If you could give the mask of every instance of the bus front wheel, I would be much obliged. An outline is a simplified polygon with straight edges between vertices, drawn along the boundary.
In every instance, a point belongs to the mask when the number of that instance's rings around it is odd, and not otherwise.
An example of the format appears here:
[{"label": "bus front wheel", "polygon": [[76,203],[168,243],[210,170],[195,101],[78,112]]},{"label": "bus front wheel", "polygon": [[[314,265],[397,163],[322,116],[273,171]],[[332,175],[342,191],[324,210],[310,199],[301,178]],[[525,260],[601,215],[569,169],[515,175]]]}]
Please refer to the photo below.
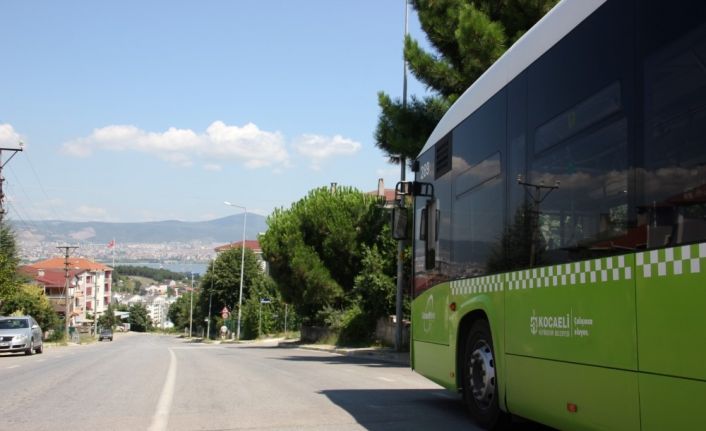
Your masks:
[{"label": "bus front wheel", "polygon": [[463,397],[470,414],[477,423],[487,429],[495,429],[501,425],[501,412],[499,408],[497,382],[493,344],[488,322],[484,320],[479,320],[473,323],[467,335],[464,354],[463,373]]}]

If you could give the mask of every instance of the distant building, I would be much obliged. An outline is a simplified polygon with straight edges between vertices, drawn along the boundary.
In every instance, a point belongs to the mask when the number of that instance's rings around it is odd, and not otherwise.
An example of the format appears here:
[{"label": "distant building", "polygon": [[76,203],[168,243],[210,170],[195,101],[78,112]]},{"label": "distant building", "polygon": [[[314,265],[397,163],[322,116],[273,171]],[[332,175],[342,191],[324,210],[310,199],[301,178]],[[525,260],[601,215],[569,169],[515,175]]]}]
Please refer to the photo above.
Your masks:
[{"label": "distant building", "polygon": [[[82,258],[69,258],[69,288],[68,295],[70,317],[74,324],[81,323],[86,320],[86,313],[98,316],[104,313],[111,301],[112,283],[112,268],[108,266]],[[20,267],[19,271],[32,279],[34,283],[42,287],[47,297],[55,310],[59,315],[64,316],[66,309],[66,285],[65,258],[53,258]]]},{"label": "distant building", "polygon": [[[268,271],[267,264],[262,255],[262,251],[258,240],[245,240],[245,248],[251,250],[259,260],[260,267],[263,273],[267,273]],[[220,253],[228,250],[241,248],[244,241],[239,241],[237,242],[231,243],[216,247],[215,249],[216,253]]]},{"label": "distant building", "polygon": [[155,327],[165,329],[165,323],[168,321],[167,316],[169,305],[165,296],[149,296],[145,298],[146,302],[146,308],[153,324]]},{"label": "distant building", "polygon": [[379,204],[384,206],[389,209],[391,205],[393,205],[396,200],[396,189],[386,189],[384,185],[384,181],[381,177],[378,181],[378,186],[377,190],[366,192],[366,194],[377,197]]}]

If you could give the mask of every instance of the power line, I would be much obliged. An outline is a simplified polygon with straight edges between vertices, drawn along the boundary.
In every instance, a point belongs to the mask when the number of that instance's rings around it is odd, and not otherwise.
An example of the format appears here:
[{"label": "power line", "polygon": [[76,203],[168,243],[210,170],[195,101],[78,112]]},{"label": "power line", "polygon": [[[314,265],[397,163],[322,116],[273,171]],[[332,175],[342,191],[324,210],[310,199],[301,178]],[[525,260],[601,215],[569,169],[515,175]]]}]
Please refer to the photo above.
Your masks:
[{"label": "power line", "polygon": [[[0,226],[2,225],[3,219],[6,211],[3,206],[5,196],[3,192],[3,188],[4,178],[2,175],[2,170],[7,163],[19,152],[23,151],[23,145],[21,141],[19,144],[19,148],[12,148],[0,147]],[[3,163],[2,158],[2,152],[4,151],[12,152],[8,160]]]},{"label": "power line", "polygon": [[51,200],[49,196],[44,188],[40,178],[31,161],[28,152],[25,158],[24,158],[29,166],[34,175],[38,185],[40,189],[56,220],[61,220],[61,217],[59,217],[55,207],[53,205]]}]

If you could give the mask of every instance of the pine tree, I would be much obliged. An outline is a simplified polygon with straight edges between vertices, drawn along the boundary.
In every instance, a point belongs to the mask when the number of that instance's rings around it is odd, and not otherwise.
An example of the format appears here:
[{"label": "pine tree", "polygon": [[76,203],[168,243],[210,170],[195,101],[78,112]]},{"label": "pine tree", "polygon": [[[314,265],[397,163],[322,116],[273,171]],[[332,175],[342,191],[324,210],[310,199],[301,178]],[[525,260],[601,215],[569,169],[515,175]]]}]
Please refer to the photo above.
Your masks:
[{"label": "pine tree", "polygon": [[408,36],[405,41],[404,54],[412,74],[436,95],[420,100],[415,98],[405,107],[400,99],[394,100],[382,91],[377,95],[381,111],[375,133],[376,145],[384,151],[393,162],[401,155],[411,159],[416,157],[435,126],[452,103],[495,62],[498,58],[551,8],[559,0],[410,0],[418,14],[421,25],[436,53],[425,52],[418,42]]}]

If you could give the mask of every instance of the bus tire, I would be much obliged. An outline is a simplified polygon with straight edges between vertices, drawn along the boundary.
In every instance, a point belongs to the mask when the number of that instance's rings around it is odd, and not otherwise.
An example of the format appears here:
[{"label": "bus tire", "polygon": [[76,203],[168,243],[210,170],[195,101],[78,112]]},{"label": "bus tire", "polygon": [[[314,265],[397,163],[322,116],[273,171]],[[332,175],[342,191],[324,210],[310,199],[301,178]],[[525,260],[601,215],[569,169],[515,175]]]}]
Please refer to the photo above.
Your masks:
[{"label": "bus tire", "polygon": [[463,371],[463,398],[470,415],[480,426],[486,429],[495,429],[502,428],[506,421],[506,416],[500,411],[498,399],[498,385],[495,366],[495,360],[492,337],[487,320],[477,320],[472,325],[467,335],[464,354]]}]

